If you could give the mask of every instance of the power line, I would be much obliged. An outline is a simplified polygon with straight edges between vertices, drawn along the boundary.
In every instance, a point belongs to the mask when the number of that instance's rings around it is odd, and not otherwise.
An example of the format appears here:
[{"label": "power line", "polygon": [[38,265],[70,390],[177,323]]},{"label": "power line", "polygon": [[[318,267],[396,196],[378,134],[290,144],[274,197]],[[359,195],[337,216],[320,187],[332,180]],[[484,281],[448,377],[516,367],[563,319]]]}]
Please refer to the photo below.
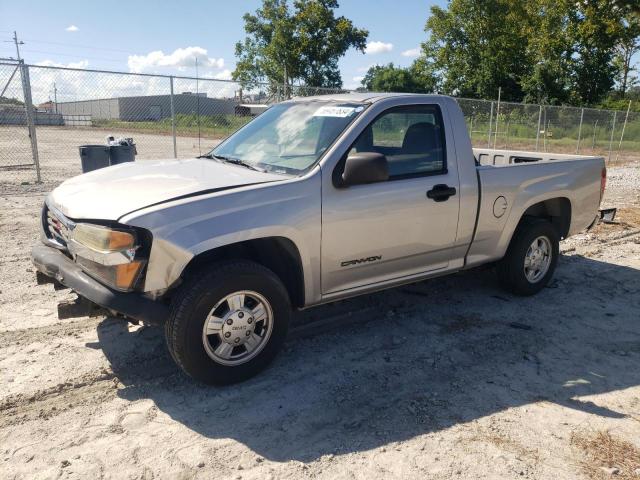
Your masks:
[{"label": "power line", "polygon": [[16,49],[18,63],[19,62],[21,61],[20,49],[19,48],[20,45],[24,45],[24,42],[18,40],[17,34],[16,30],[15,32],[14,30],[12,39],[3,41],[3,43],[14,43]]},{"label": "power line", "polygon": [[68,54],[64,54],[56,52],[49,51],[45,51],[33,49],[23,49],[23,52],[30,53],[36,53],[57,56],[82,59],[95,60],[110,62],[117,63],[121,63],[124,61],[111,58],[95,57],[89,56]]},{"label": "power line", "polygon": [[[122,63],[122,59],[98,57],[94,57],[82,55],[78,55],[42,50],[28,48],[22,50],[23,52],[59,56],[73,58],[95,60],[116,63]],[[60,42],[51,42],[36,40],[28,40],[29,42],[65,46],[72,46],[78,48],[85,48],[99,50],[111,51],[130,54],[131,53],[121,50],[109,49],[89,46],[85,46],[73,44],[67,44]],[[6,43],[13,43],[16,45],[16,49],[19,61],[21,58],[18,45],[24,45],[25,41],[18,41],[16,32],[12,32],[14,33],[13,39],[4,41]]]},{"label": "power line", "polygon": [[55,42],[40,40],[30,39],[26,39],[28,42],[35,43],[47,44],[61,46],[67,46],[77,48],[97,50],[108,51],[120,53],[125,53],[130,55],[132,53],[129,51],[100,47],[85,45],[61,42]]}]

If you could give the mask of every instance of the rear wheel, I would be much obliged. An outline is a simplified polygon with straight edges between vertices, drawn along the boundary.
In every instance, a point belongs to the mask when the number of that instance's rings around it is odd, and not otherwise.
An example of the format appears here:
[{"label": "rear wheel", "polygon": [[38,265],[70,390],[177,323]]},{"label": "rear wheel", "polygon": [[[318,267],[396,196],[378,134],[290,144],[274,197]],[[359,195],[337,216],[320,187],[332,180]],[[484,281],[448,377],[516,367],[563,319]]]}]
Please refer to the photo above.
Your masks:
[{"label": "rear wheel", "polygon": [[287,332],[291,309],[288,294],[283,284],[272,271],[254,262],[239,260],[212,265],[209,271],[187,281],[173,301],[170,317],[165,327],[168,348],[177,364],[188,374],[198,380],[212,384],[228,384],[244,380],[258,373],[268,365],[282,347]]},{"label": "rear wheel", "polygon": [[556,267],[559,253],[559,237],[555,228],[551,223],[543,219],[531,218],[523,221],[516,231],[505,256],[497,265],[497,272],[500,283],[507,290],[518,295],[528,296],[536,293],[546,286],[552,277]]}]

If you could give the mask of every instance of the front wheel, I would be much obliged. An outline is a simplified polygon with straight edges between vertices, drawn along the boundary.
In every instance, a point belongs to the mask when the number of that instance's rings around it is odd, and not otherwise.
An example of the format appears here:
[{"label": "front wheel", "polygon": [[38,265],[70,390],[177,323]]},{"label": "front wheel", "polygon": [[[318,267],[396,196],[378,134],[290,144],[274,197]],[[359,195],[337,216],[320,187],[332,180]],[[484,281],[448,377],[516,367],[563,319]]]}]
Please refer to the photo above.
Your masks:
[{"label": "front wheel", "polygon": [[524,220],[518,228],[513,238],[505,256],[497,265],[497,272],[500,283],[507,290],[517,295],[528,296],[537,293],[546,286],[552,277],[556,267],[559,254],[559,238],[555,228],[550,222],[542,219],[533,218]]},{"label": "front wheel", "polygon": [[167,345],[175,361],[187,374],[200,381],[211,384],[230,384],[250,378],[268,365],[283,345],[287,332],[291,309],[287,290],[277,276],[267,268],[250,261],[238,260],[211,265],[209,271],[187,280],[172,303],[171,313],[165,327]]}]

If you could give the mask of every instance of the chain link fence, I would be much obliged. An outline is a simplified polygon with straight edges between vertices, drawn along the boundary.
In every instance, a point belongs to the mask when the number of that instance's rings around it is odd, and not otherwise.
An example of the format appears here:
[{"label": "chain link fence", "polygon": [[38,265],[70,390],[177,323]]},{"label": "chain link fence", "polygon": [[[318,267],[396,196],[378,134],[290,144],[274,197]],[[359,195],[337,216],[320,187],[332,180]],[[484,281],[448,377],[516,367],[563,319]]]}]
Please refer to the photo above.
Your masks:
[{"label": "chain link fence", "polygon": [[467,99],[458,99],[466,120],[474,147],[536,151],[604,156],[608,163],[640,160],[640,113],[564,106],[554,106]]},{"label": "chain link fence", "polygon": [[[24,82],[28,80],[26,68],[21,65],[0,65],[0,168],[4,170],[27,170],[32,172],[32,177],[38,179],[35,170],[37,163],[33,155],[34,147],[32,140],[34,133],[32,124],[36,121],[31,117],[35,110],[26,108],[25,93],[27,89]],[[6,172],[3,176],[3,182],[9,177],[14,176]]]},{"label": "chain link fence", "polygon": [[0,185],[2,191],[38,189],[46,190],[81,172],[79,145],[106,144],[107,137],[134,138],[138,160],[178,158],[189,158],[206,153],[223,139],[274,103],[293,96],[308,96],[339,92],[343,90],[290,86],[285,91],[282,86],[262,85],[244,90],[239,83],[222,79],[151,75],[5,63],[0,63]]},{"label": "chain link fence", "polygon": [[[0,190],[23,192],[31,189],[48,190],[67,178],[82,173],[78,146],[90,144],[105,144],[108,136],[134,138],[138,159],[189,158],[207,152],[224,138],[263,111],[267,106],[289,97],[328,94],[342,91],[322,88],[261,85],[245,90],[236,82],[218,79],[152,75],[27,65],[9,62],[0,64]],[[640,114],[591,109],[517,104],[493,101],[458,99],[465,116],[474,146],[603,155],[611,161],[626,161],[640,158]]]}]

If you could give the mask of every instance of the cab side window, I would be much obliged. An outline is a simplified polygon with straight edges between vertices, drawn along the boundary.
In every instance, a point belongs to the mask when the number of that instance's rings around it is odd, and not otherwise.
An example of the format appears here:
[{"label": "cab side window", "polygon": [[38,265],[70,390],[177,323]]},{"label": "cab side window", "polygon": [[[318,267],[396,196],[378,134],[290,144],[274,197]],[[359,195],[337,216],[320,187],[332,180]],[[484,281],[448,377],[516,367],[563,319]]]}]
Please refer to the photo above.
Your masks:
[{"label": "cab side window", "polygon": [[353,145],[349,153],[356,152],[377,152],[385,155],[387,159],[390,180],[446,173],[446,150],[442,117],[439,107],[435,105],[411,105],[391,108],[380,115],[364,130]]}]

